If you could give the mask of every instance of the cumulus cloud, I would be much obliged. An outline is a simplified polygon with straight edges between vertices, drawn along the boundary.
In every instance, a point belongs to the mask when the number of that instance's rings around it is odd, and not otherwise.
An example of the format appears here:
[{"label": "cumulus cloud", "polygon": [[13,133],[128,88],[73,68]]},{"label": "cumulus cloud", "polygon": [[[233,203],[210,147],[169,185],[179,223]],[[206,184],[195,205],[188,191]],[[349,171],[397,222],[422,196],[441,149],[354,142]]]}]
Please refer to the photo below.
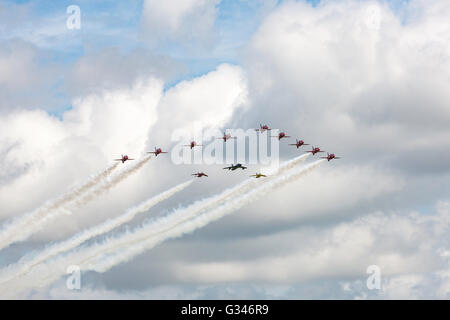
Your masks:
[{"label": "cumulus cloud", "polygon": [[47,197],[49,198],[57,192],[76,181],[81,182],[83,178],[105,166],[110,160],[119,157],[121,152],[129,152],[138,155],[144,150],[148,130],[156,120],[156,107],[162,93],[162,82],[151,78],[137,83],[130,89],[107,91],[80,98],[73,102],[73,109],[65,113],[62,120],[38,110],[13,112],[0,118],[0,123],[3,129],[0,135],[0,140],[7,149],[2,162],[1,171],[3,177],[15,177],[8,180],[8,185],[1,188],[0,197],[4,206],[2,217],[18,213],[31,205],[37,205]]},{"label": "cumulus cloud", "polygon": [[[73,101],[73,108],[65,112],[60,119],[38,110],[13,112],[0,118],[0,124],[3,128],[0,137],[4,154],[0,169],[1,179],[9,184],[0,189],[0,198],[3,204],[2,217],[4,219],[31,209],[76,183],[80,183],[91,174],[101,169],[123,153],[137,158],[157,143],[169,148],[171,144],[171,132],[178,128],[190,129],[190,121],[196,121],[197,127],[220,127],[230,120],[235,109],[241,107],[246,95],[246,82],[241,68],[229,65],[222,65],[216,70],[199,78],[183,82],[163,93],[162,82],[154,78],[138,79],[130,88],[124,87],[105,89],[79,97]],[[119,212],[116,200],[122,203],[122,209],[126,209],[127,199],[145,198],[150,195],[148,187],[140,192],[121,189],[120,198],[114,197],[110,204],[102,203],[100,217],[109,214],[105,206]],[[88,220],[70,218],[73,223],[85,225],[96,218],[91,216]],[[134,185],[148,186],[148,182],[146,178],[141,177],[134,181]],[[60,231],[60,220],[52,227],[56,232]],[[23,198],[23,193],[30,193],[27,197]],[[170,180],[163,186],[170,186]],[[69,169],[62,170],[70,164]],[[215,101],[220,96],[220,102]],[[175,114],[180,117],[170,117]],[[38,187],[45,184],[45,188]]]},{"label": "cumulus cloud", "polygon": [[55,63],[49,62],[44,66],[40,61],[45,59],[45,55],[36,47],[31,43],[18,39],[11,39],[9,40],[0,40],[0,113],[5,113],[15,109],[26,109],[43,108],[47,110],[54,108],[62,100],[55,97],[55,93],[59,92],[53,88],[56,84],[58,80],[57,74],[60,69]]},{"label": "cumulus cloud", "polygon": [[[0,116],[1,146],[0,178],[8,187],[0,187],[1,219],[38,205],[64,188],[103,168],[107,161],[123,152],[138,155],[147,148],[171,146],[171,134],[176,129],[185,129],[233,126],[250,129],[262,122],[342,156],[341,160],[326,164],[299,183],[270,194],[266,199],[182,239],[168,242],[141,256],[102,275],[89,273],[93,286],[85,291],[87,298],[100,294],[121,297],[116,290],[130,290],[126,296],[171,297],[286,297],[407,298],[448,297],[448,204],[444,203],[433,209],[429,205],[448,196],[450,135],[449,126],[450,39],[449,6],[446,0],[432,1],[412,0],[394,12],[384,1],[322,1],[314,7],[304,1],[281,3],[269,13],[245,48],[241,67],[224,64],[206,74],[163,89],[163,81],[152,79],[171,77],[171,62],[156,55],[146,62],[147,51],[129,55],[110,49],[79,59],[70,73],[74,93],[73,109],[64,113],[61,120],[40,111],[16,111]],[[180,46],[207,44],[212,38],[218,2],[192,1],[176,2],[144,2],[142,18],[143,35],[153,44],[165,45],[163,39]],[[188,169],[164,162],[158,157],[158,166],[146,166],[143,172],[85,210],[87,214],[60,220],[46,234],[50,239],[58,231],[60,237],[120,212],[161,187],[166,188]],[[163,207],[187,202],[239,178],[208,167],[220,181],[203,182]],[[367,265],[376,264],[382,268],[383,291],[368,293],[365,283]],[[15,60],[10,51],[0,49],[0,69],[22,71],[22,65],[1,62]],[[0,82],[17,89],[34,85],[9,79],[6,71],[0,74]],[[282,144],[280,150],[283,158],[295,157],[300,151]],[[61,288],[39,293],[47,297],[70,297]],[[32,53],[19,58],[35,72]]]},{"label": "cumulus cloud", "polygon": [[[351,221],[323,228],[313,228],[306,226],[293,230],[239,241],[243,247],[242,251],[251,251],[251,246],[265,246],[271,254],[244,260],[232,261],[228,259],[219,259],[207,262],[194,262],[176,265],[175,272],[178,281],[184,281],[193,283],[248,282],[288,284],[292,285],[315,279],[331,279],[360,278],[367,279],[366,268],[370,265],[376,264],[381,268],[383,277],[390,279],[383,290],[392,297],[399,296],[395,291],[391,292],[391,288],[396,287],[395,277],[411,277],[415,274],[424,274],[447,270],[446,260],[437,253],[447,246],[447,234],[449,226],[448,214],[449,204],[443,203],[438,205],[434,214],[425,217],[413,212],[407,215],[399,214],[373,213]],[[448,286],[443,292],[443,298],[449,291]],[[277,254],[274,247],[283,248]]]},{"label": "cumulus cloud", "polygon": [[[172,281],[163,280],[164,285],[159,285],[155,278],[152,285],[143,290],[124,289],[119,292],[98,283],[96,289],[89,284],[76,293],[66,291],[61,282],[55,284],[50,291],[36,291],[33,297],[74,298],[103,296],[108,299],[127,299],[166,298],[170,299],[205,298],[265,298],[269,297],[279,299],[330,297],[356,299],[406,299],[429,298],[446,299],[450,293],[448,259],[449,202],[441,202],[436,205],[434,212],[426,216],[413,212],[406,214],[377,212],[365,215],[347,222],[326,226],[302,226],[292,230],[224,242],[195,242],[196,251],[184,251],[186,247],[175,244],[162,248],[161,252],[177,253],[181,261],[160,261]],[[381,271],[381,289],[369,290],[365,284],[369,275],[366,271],[369,265],[378,265]],[[145,269],[150,278],[154,277],[155,266],[149,264]],[[153,256],[153,261],[167,260],[167,254]],[[216,254],[214,259],[208,252],[214,248],[223,254]]]},{"label": "cumulus cloud", "polygon": [[77,60],[67,73],[66,91],[72,96],[83,96],[103,90],[114,90],[120,88],[129,88],[137,81],[147,78],[151,75],[166,82],[172,79],[177,75],[185,71],[185,66],[168,56],[155,54],[150,51],[143,49],[137,49],[130,52],[122,52],[116,47],[110,47],[92,52],[88,52]]},{"label": "cumulus cloud", "polygon": [[[449,131],[444,124],[448,116],[448,91],[444,87],[448,81],[447,46],[446,31],[435,35],[434,30],[448,30],[444,1],[428,4],[412,1],[407,8],[418,8],[420,19],[409,12],[402,12],[402,18],[385,5],[376,1],[361,2],[355,1],[321,3],[315,7],[303,2],[288,2],[280,5],[267,17],[246,48],[244,67],[248,81],[248,99],[251,106],[244,112],[234,114],[232,122],[241,127],[252,127],[265,120],[273,127],[281,127],[291,134],[343,156],[342,160],[318,171],[291,189],[275,193],[260,204],[241,211],[239,218],[230,217],[199,232],[181,243],[167,244],[139,259],[139,263],[153,267],[159,278],[170,283],[179,281],[185,264],[193,265],[193,284],[206,274],[212,275],[205,283],[213,278],[244,281],[247,277],[263,282],[266,276],[274,282],[287,281],[262,271],[259,277],[249,271],[268,262],[276,263],[303,281],[308,281],[292,271],[297,262],[315,258],[324,273],[314,278],[312,267],[305,273],[318,281],[323,274],[333,275],[333,268],[303,246],[303,241],[314,247],[307,237],[286,241],[305,250],[281,260],[271,259],[284,245],[253,246],[244,252],[238,250],[246,246],[243,239],[272,234],[277,241],[281,233],[313,226],[331,226],[344,222],[349,239],[341,247],[336,237],[334,244],[345,252],[355,250],[355,266],[341,265],[334,275],[336,279],[358,273],[364,278],[367,264],[357,263],[369,257],[364,248],[373,249],[373,238],[384,239],[376,231],[386,214],[400,230],[403,223],[406,230],[420,221],[402,215],[420,202],[430,204],[445,195],[449,168],[445,162]],[[398,267],[397,273],[433,272],[438,269],[440,258],[433,250],[418,252],[409,256],[411,248],[398,239],[386,242],[386,252],[378,254],[387,264]],[[166,250],[179,252],[179,277],[174,280],[173,273],[150,260],[163,258]],[[131,263],[112,272],[107,281],[112,286],[127,286],[123,283],[112,278],[128,270],[136,270]],[[405,255],[413,267],[430,261],[429,270],[408,269],[401,261]],[[371,219],[358,220],[359,215],[378,210],[387,212]],[[298,151],[282,147],[283,156],[292,156]],[[214,255],[223,240],[230,244]],[[325,252],[332,261],[338,261],[338,256]],[[438,225],[445,216],[437,215],[434,224]],[[392,218],[389,212],[397,207],[400,211]],[[314,237],[318,241],[317,250],[326,243]],[[426,151],[436,151],[436,157],[430,157]],[[204,253],[193,253],[191,246]],[[203,242],[214,243],[214,249]],[[357,232],[351,240],[352,228]],[[388,236],[395,239],[395,230]],[[442,14],[442,19],[432,17]],[[288,290],[294,296],[296,290]]]},{"label": "cumulus cloud", "polygon": [[[296,132],[309,141],[345,153],[348,158],[361,160],[362,156],[388,161],[398,168],[426,170],[432,158],[414,159],[411,154],[402,158],[402,153],[421,150],[415,147],[427,141],[425,150],[438,149],[438,157],[445,158],[448,147],[449,95],[448,88],[450,64],[449,35],[450,25],[444,17],[448,15],[448,6],[442,1],[427,3],[412,1],[407,6],[420,7],[421,12],[420,19],[404,22],[387,6],[375,1],[350,1],[336,2],[331,1],[321,3],[315,8],[304,2],[289,2],[280,6],[264,21],[247,48],[246,68],[249,76],[250,98],[257,107],[242,117],[251,119],[262,113],[272,120],[273,125],[283,127],[289,132]],[[373,12],[378,13],[377,24],[373,25]],[[441,168],[441,172],[447,170],[446,166]],[[389,157],[383,158],[387,152]]]},{"label": "cumulus cloud", "polygon": [[219,0],[210,1],[206,0],[186,0],[178,1],[174,0],[166,1],[146,0],[143,6],[142,21],[145,32],[144,36],[146,40],[154,43],[157,41],[164,43],[168,39],[172,41],[176,40],[188,46],[193,47],[193,43],[200,44],[209,44],[212,40],[214,23],[217,13],[216,5],[221,1]]},{"label": "cumulus cloud", "polygon": [[[248,105],[248,98],[247,79],[244,72],[240,67],[227,64],[222,64],[212,71],[204,75],[188,81],[183,81],[179,83],[166,92],[158,107],[160,118],[154,132],[156,140],[164,142],[170,139],[175,130],[191,132],[198,130],[212,128],[212,129],[221,128],[232,120],[234,113],[238,110],[243,111]],[[192,137],[186,137],[187,140]]]}]

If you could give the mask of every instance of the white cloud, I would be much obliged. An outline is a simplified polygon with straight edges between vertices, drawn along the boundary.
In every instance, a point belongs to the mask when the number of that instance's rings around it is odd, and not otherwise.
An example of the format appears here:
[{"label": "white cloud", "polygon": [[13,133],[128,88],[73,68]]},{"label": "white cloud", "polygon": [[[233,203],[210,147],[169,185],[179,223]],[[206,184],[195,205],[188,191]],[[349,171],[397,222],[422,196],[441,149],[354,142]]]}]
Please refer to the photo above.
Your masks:
[{"label": "white cloud", "polygon": [[[438,158],[447,157],[450,114],[449,103],[450,60],[448,6],[445,1],[426,3],[412,1],[406,7],[418,5],[423,12],[419,19],[404,23],[386,6],[374,1],[328,1],[313,7],[304,2],[288,2],[279,6],[262,24],[247,47],[245,67],[248,73],[250,98],[255,107],[244,117],[252,119],[262,114],[276,127],[282,127],[289,133],[298,134],[307,141],[333,147],[335,152],[343,152],[348,160],[367,158],[365,161],[388,160],[398,167],[423,171],[432,167],[431,158],[417,160],[413,154],[405,154],[411,151],[410,146],[427,140],[427,150],[438,149]],[[379,14],[379,29],[367,26],[368,13],[375,8]]]},{"label": "white cloud", "polygon": [[191,131],[195,128],[201,129],[212,128],[219,128],[231,121],[233,115],[236,110],[247,106],[247,81],[246,76],[240,67],[226,64],[222,64],[212,71],[202,76],[187,81],[183,81],[168,90],[163,97],[159,106],[160,120],[155,132],[158,141],[167,141],[175,129],[180,129],[186,131]]},{"label": "white cloud", "polygon": [[[106,273],[102,280],[114,287],[145,286],[144,273],[160,283],[215,283],[211,288],[200,288],[191,296],[184,288],[169,289],[169,297],[224,296],[251,295],[290,297],[304,294],[295,284],[313,288],[319,297],[327,297],[330,286],[338,298],[344,294],[335,285],[344,280],[345,297],[360,298],[379,297],[365,289],[366,266],[378,263],[382,268],[385,289],[380,297],[446,297],[449,291],[447,262],[439,253],[442,248],[447,250],[448,210],[445,204],[430,215],[414,213],[402,214],[403,210],[420,202],[425,206],[436,201],[448,186],[450,135],[449,127],[450,39],[449,4],[445,1],[415,1],[405,4],[404,22],[386,6],[375,1],[327,1],[313,7],[304,2],[287,2],[280,5],[266,18],[246,49],[244,67],[223,65],[203,76],[182,82],[163,92],[161,81],[145,79],[155,70],[136,56],[136,63],[119,61],[131,56],[113,53],[81,59],[71,75],[76,86],[81,86],[87,78],[89,90],[78,90],[73,110],[65,113],[61,121],[40,111],[18,111],[0,117],[2,153],[0,176],[9,185],[0,188],[1,218],[29,209],[104,166],[111,158],[125,152],[135,155],[154,145],[169,146],[171,133],[177,128],[191,129],[195,123],[201,127],[222,127],[230,123],[249,128],[266,121],[271,125],[343,157],[339,162],[330,163],[292,187],[275,192],[266,199],[181,240],[166,243],[128,264]],[[211,41],[217,2],[196,1],[170,2],[145,1],[143,15],[144,33],[153,43],[161,44],[164,39],[186,46]],[[183,169],[161,162],[156,166],[147,166],[141,175],[132,178],[84,211],[90,215],[72,216],[54,223],[42,237],[61,237],[116,213],[151,194],[164,183],[170,184]],[[25,64],[13,63],[14,55],[0,51],[0,83],[17,88],[33,85],[36,78],[10,80],[7,74],[29,70],[36,74],[32,56],[25,48],[17,57]],[[203,184],[179,201],[189,201],[236,178],[223,175],[223,180]],[[282,146],[283,156],[290,157],[299,151]],[[250,283],[270,283],[268,289],[252,289]],[[230,288],[220,283],[237,282],[237,287]],[[163,291],[134,293],[164,295]],[[116,291],[100,291],[116,297]],[[110,70],[108,63],[122,65]],[[99,293],[85,292],[90,298]]]},{"label": "white cloud", "polygon": [[[450,222],[448,218],[449,204],[445,203],[438,206],[435,213],[425,216],[413,212],[408,215],[375,213],[347,222],[322,228],[303,226],[296,229],[245,240],[238,239],[242,252],[236,247],[236,261],[229,259],[219,259],[206,262],[177,263],[174,272],[178,281],[190,283],[215,283],[250,282],[293,285],[316,279],[342,280],[349,279],[367,279],[366,268],[370,265],[379,265],[383,276],[392,281],[384,290],[388,295],[391,287],[397,287],[395,277],[411,278],[416,279],[415,283],[420,283],[413,274],[426,274],[440,271],[446,263],[438,253],[439,249],[447,246],[446,239]],[[259,256],[246,259],[239,259],[240,253],[251,252],[252,245],[257,252],[260,246],[266,247],[267,251]],[[392,291],[391,296],[401,296],[401,292]],[[220,246],[216,250],[228,251]],[[284,248],[276,251],[273,247]],[[450,288],[443,289],[446,294]]]},{"label": "white cloud", "polygon": [[[96,299],[100,297],[108,299],[145,299],[160,298],[167,299],[218,298],[265,298],[270,297],[279,299],[310,298],[387,299],[446,299],[450,295],[447,234],[450,224],[448,217],[450,204],[446,202],[437,203],[434,212],[426,216],[413,212],[407,215],[395,213],[373,213],[351,221],[323,227],[302,226],[292,230],[243,239],[207,243],[191,242],[196,247],[195,251],[185,251],[186,246],[173,244],[160,250],[166,254],[152,259],[164,259],[161,263],[166,273],[171,273],[171,281],[164,285],[154,284],[144,290],[117,290],[104,288],[99,282],[94,289],[90,281],[78,292],[67,291],[61,280],[49,290],[35,291],[31,297],[42,298],[76,299],[81,298]],[[370,290],[366,287],[367,267],[374,264],[381,268],[381,290]],[[145,261],[140,260],[142,269],[149,275],[156,270],[142,265]],[[178,258],[171,262],[167,261],[167,251]],[[219,253],[214,260],[209,257],[212,249]],[[201,251],[210,252],[202,257]]]},{"label": "white cloud", "polygon": [[[243,220],[250,220],[249,223],[263,224],[268,223],[291,223],[297,220],[303,221],[312,219],[319,221],[329,218],[338,219],[345,219],[353,215],[354,208],[376,202],[384,197],[388,197],[404,189],[405,183],[402,177],[396,176],[370,166],[359,166],[350,168],[345,166],[337,167],[328,164],[323,164],[320,169],[312,172],[299,181],[293,183],[292,187],[282,189],[274,191],[271,198],[252,206],[250,211]],[[273,199],[277,199],[277,210],[267,210]],[[266,212],[262,217],[261,212]]]},{"label": "white cloud", "polygon": [[163,43],[168,40],[176,40],[182,43],[192,45],[191,42],[200,43],[209,43],[212,39],[212,31],[214,27],[214,23],[217,13],[216,6],[220,0],[208,1],[210,0],[171,0],[167,1],[145,0],[143,10],[143,25],[146,31],[144,35],[145,39],[151,42],[158,41]]},{"label": "white cloud", "polygon": [[[3,206],[2,218],[12,214],[19,214],[21,210],[30,209],[29,205],[37,205],[65,189],[75,181],[81,182],[88,175],[103,168],[108,162],[126,152],[138,155],[144,151],[148,131],[157,119],[156,108],[162,93],[162,83],[154,79],[135,83],[133,88],[93,94],[74,101],[74,108],[64,114],[62,121],[42,111],[25,111],[13,112],[0,118],[0,124],[3,129],[0,134],[0,140],[6,148],[1,165],[2,177],[14,177],[7,185],[0,190],[0,198]],[[22,173],[18,176],[14,176],[17,171]]]},{"label": "white cloud", "polygon": [[145,79],[151,76],[166,81],[186,70],[185,66],[168,56],[161,55],[157,55],[148,50],[142,49],[131,50],[130,52],[123,52],[116,47],[109,47],[91,52],[87,52],[74,63],[68,71],[66,77],[65,90],[73,97],[83,96],[103,90],[115,90],[119,88],[129,88],[137,81]]},{"label": "white cloud", "polygon": [[33,45],[18,39],[1,41],[0,52],[0,113],[5,113],[15,109],[22,109],[41,108],[50,109],[61,100],[53,95],[58,91],[51,88],[58,82],[57,76],[58,66],[54,63],[50,62],[43,66],[39,61],[44,55]]},{"label": "white cloud", "polygon": [[[110,89],[82,96],[73,101],[73,109],[65,112],[60,120],[42,111],[27,111],[13,112],[0,118],[3,157],[0,168],[1,179],[9,184],[0,189],[0,198],[2,203],[1,219],[23,213],[66,190],[75,183],[81,183],[91,174],[102,169],[115,158],[124,153],[138,159],[146,150],[156,144],[166,149],[170,148],[172,131],[178,128],[190,129],[192,121],[200,127],[221,127],[231,119],[234,111],[245,103],[246,91],[246,80],[241,68],[229,65],[222,65],[215,70],[201,77],[183,82],[163,93],[162,82],[154,78],[138,79],[129,87]],[[134,201],[148,197],[157,185],[148,183],[148,176],[141,175],[130,179],[114,190],[111,195],[88,208],[80,210],[81,214],[55,220],[42,236],[46,239],[61,237],[109,216],[119,213]],[[163,187],[180,180],[175,176],[176,180],[168,179]],[[172,169],[167,168],[169,177]],[[101,211],[94,215],[87,213]],[[61,228],[61,222],[65,227]]]}]

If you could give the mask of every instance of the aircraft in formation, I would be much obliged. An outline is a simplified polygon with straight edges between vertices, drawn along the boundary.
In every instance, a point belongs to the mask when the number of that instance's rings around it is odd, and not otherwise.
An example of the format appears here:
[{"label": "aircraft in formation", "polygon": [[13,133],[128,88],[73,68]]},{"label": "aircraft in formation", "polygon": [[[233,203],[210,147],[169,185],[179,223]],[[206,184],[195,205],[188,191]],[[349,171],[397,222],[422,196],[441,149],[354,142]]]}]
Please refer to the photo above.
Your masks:
[{"label": "aircraft in formation", "polygon": [[327,153],[327,157],[320,157],[323,159],[327,159],[328,161],[328,162],[333,159],[340,159],[340,157],[336,157],[335,154],[332,153],[332,154]]},{"label": "aircraft in formation", "polygon": [[278,140],[280,140],[284,138],[288,138],[291,136],[287,136],[285,132],[281,132],[277,135],[279,136],[271,136],[274,137],[278,138]]},{"label": "aircraft in formation", "polygon": [[234,137],[229,134],[226,134],[225,131],[223,137],[217,138],[218,139],[223,139],[224,141],[225,142],[230,139],[236,139],[236,137]]},{"label": "aircraft in formation", "polygon": [[250,175],[250,177],[260,178],[261,177],[268,177],[266,175],[259,173],[257,173],[253,175]]},{"label": "aircraft in formation", "polygon": [[121,158],[119,159],[114,159],[114,161],[122,161],[123,164],[125,161],[132,160],[136,160],[134,159],[129,158],[127,155],[121,155]]},{"label": "aircraft in formation", "polygon": [[306,144],[303,140],[300,140],[296,139],[296,143],[294,144],[288,144],[291,145],[296,146],[297,149],[302,146],[304,145],[308,145],[310,144]]},{"label": "aircraft in formation", "polygon": [[[238,169],[244,170],[248,168],[237,162],[237,164],[222,168],[229,170],[234,171]],[[327,157],[319,157],[322,159],[327,159],[328,162],[334,159],[341,159],[333,153],[327,153]],[[325,152],[318,147],[312,146],[312,149],[305,152],[314,154]],[[160,148],[155,147],[155,151],[147,152],[147,153],[157,156],[158,154],[169,153],[164,151]],[[261,132],[273,130],[266,124],[264,125],[260,124],[260,128],[254,130]],[[296,139],[296,143],[290,145],[296,146],[297,149],[305,145],[309,145],[302,140]],[[222,137],[216,139],[221,139],[225,142],[230,139],[235,139],[237,138],[225,133]],[[290,136],[287,136],[285,132],[281,132],[276,136],[270,136],[273,137],[278,138],[279,141],[284,138],[290,138]],[[135,160],[130,158],[126,155],[122,155],[121,159],[113,159],[116,161],[121,161],[123,163],[129,160]],[[208,175],[203,172],[198,172],[191,175],[199,178],[204,177],[208,177]],[[198,144],[194,141],[191,141],[190,144],[184,146],[190,147],[191,151],[195,146],[203,146]],[[266,177],[266,175],[257,172],[256,174],[249,176],[254,178]]]},{"label": "aircraft in formation", "polygon": [[182,145],[185,146],[191,147],[189,148],[192,149],[197,146],[203,146],[198,144],[194,141],[193,141],[188,145]]},{"label": "aircraft in formation", "polygon": [[264,125],[260,124],[260,128],[255,129],[256,131],[260,131],[261,133],[265,131],[272,130],[268,125]]},{"label": "aircraft in formation", "polygon": [[200,172],[192,174],[192,176],[197,176],[195,177],[201,178],[203,176],[208,177],[208,175],[202,172]]},{"label": "aircraft in formation", "polygon": [[160,148],[156,148],[155,146],[155,151],[149,152],[146,153],[150,154],[154,154],[156,157],[158,154],[169,153],[167,152],[162,151],[162,149]]},{"label": "aircraft in formation", "polygon": [[312,150],[308,151],[305,152],[309,153],[313,153],[311,154],[314,155],[317,153],[321,153],[325,151],[320,151],[322,150],[318,147],[316,147],[312,146]]},{"label": "aircraft in formation", "polygon": [[237,165],[232,165],[228,167],[222,168],[225,169],[231,170],[233,171],[237,169],[241,169],[243,170],[248,168],[239,163],[235,164]]}]

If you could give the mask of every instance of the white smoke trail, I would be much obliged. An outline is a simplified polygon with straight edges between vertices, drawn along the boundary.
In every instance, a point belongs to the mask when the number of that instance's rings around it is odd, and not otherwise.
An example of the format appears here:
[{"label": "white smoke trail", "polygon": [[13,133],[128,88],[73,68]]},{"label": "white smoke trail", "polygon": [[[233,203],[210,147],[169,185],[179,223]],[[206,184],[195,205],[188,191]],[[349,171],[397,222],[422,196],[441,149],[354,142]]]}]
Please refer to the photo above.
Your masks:
[{"label": "white smoke trail", "polygon": [[38,208],[28,213],[22,215],[5,224],[0,231],[0,250],[11,244],[18,241],[22,241],[29,237],[31,233],[23,232],[27,227],[32,226],[38,220],[45,221],[46,219],[52,211],[62,208],[66,204],[81,196],[87,191],[108,177],[117,167],[119,163],[115,163],[103,171],[89,178],[88,181],[81,185],[76,187],[55,199],[48,201]]},{"label": "white smoke trail", "polygon": [[[102,249],[100,255],[90,255],[95,257],[94,258],[84,262],[83,266],[98,272],[105,272],[116,265],[128,261],[137,255],[152,248],[168,239],[180,237],[185,234],[190,233],[237,210],[250,203],[262,197],[275,188],[280,187],[295,180],[319,166],[324,160],[318,160],[304,167],[293,169],[260,185],[256,188],[236,198],[222,204],[191,219],[178,224],[175,226],[168,226],[162,221],[157,221],[146,224],[133,232],[121,237],[111,239],[104,243],[99,245]],[[113,254],[108,254],[109,250]]]},{"label": "white smoke trail", "polygon": [[64,241],[56,243],[35,254],[30,254],[24,257],[14,265],[11,265],[0,271],[0,283],[3,283],[16,277],[24,275],[33,267],[56,255],[74,248],[91,238],[108,232],[133,219],[138,214],[146,211],[160,202],[169,198],[189,186],[195,180],[189,180],[165,191],[127,210],[124,214],[108,220],[99,225],[85,230]]},{"label": "white smoke trail", "polygon": [[105,193],[128,177],[142,168],[144,164],[148,162],[151,158],[151,156],[147,156],[142,159],[138,161],[134,165],[127,168],[117,174],[112,176],[108,179],[103,180],[103,182],[97,187],[91,190],[82,197],[74,199],[69,205],[72,206],[79,207],[83,205],[92,200],[100,195]]},{"label": "white smoke trail", "polygon": [[[197,215],[201,211],[208,210],[206,209],[212,208],[223,202],[236,196],[244,193],[251,189],[256,185],[262,183],[256,179],[252,178],[245,180],[239,184],[231,188],[225,190],[219,194],[208,198],[203,200],[198,201],[193,204],[189,206],[192,210],[188,213],[183,214],[183,219],[189,219],[193,216]],[[284,163],[274,170],[270,170],[270,174],[282,173],[305,161],[309,157],[310,153],[304,154],[288,161]]]},{"label": "white smoke trail", "polygon": [[312,153],[305,153],[283,163],[278,167],[273,167],[268,169],[265,173],[269,174],[270,175],[285,172],[285,171],[290,169],[305,161],[311,154]]},{"label": "white smoke trail", "polygon": [[[195,202],[188,207],[181,210],[178,210],[168,216],[159,218],[159,222],[167,228],[171,228],[183,222],[192,218],[205,211],[215,207],[235,197],[242,195],[251,190],[265,181],[261,181],[254,178],[249,178],[237,185],[224,191],[217,195]],[[309,153],[297,157],[286,162],[276,169],[279,174],[287,171],[307,159],[310,154]]]},{"label": "white smoke trail", "polygon": [[[46,206],[22,217],[5,227],[4,232],[0,233],[0,250],[12,243],[25,240],[34,233],[42,229],[45,224],[50,220],[58,216],[70,213],[65,206],[74,206],[78,207],[94,199],[98,196],[104,193],[119,183],[132,174],[136,172],[146,163],[150,160],[151,156],[146,156],[133,165],[126,169],[111,177],[107,175],[117,167],[117,163],[107,169],[108,174],[101,173],[88,181],[85,185],[89,185],[89,188],[77,188],[77,192],[70,192],[71,196],[63,197],[66,200],[58,200],[56,205]],[[98,187],[94,188],[98,183],[102,183]],[[95,180],[94,184],[91,180]]]},{"label": "white smoke trail", "polygon": [[[45,264],[37,265],[29,276],[28,280],[22,279],[21,280],[23,290],[30,286],[32,282],[41,287],[49,284],[56,280],[65,273],[65,268],[69,265],[76,265],[87,264],[90,259],[102,254],[110,248],[121,244],[114,244],[122,239],[126,242],[129,237],[133,237],[132,233],[127,232],[120,239],[112,238],[108,239],[103,243],[89,247],[80,250],[63,256],[59,256],[52,260],[53,264]],[[186,208],[179,209],[167,217],[160,218],[148,226],[150,228],[157,228],[159,226],[165,229],[174,227],[208,210],[214,210],[214,208],[234,197],[238,197],[240,199],[256,185],[263,185],[273,178],[268,177],[263,179],[248,179],[238,185],[219,194],[203,200],[198,201]],[[304,154],[289,161],[283,164],[279,168],[278,173],[282,173],[294,167],[307,158],[310,154]],[[17,283],[12,287],[3,286],[6,292],[10,294],[20,291],[21,286]],[[130,251],[136,251],[132,247]]]}]

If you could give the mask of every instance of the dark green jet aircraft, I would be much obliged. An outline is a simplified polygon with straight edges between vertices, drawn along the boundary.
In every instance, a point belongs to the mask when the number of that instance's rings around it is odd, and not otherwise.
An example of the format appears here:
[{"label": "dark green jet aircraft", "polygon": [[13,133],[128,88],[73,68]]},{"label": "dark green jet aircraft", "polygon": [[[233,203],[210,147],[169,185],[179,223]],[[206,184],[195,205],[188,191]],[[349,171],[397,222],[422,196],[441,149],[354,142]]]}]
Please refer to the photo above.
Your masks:
[{"label": "dark green jet aircraft", "polygon": [[231,170],[233,171],[237,169],[241,169],[243,170],[248,168],[239,163],[235,164],[237,165],[232,165],[228,167],[222,168],[225,169]]}]

